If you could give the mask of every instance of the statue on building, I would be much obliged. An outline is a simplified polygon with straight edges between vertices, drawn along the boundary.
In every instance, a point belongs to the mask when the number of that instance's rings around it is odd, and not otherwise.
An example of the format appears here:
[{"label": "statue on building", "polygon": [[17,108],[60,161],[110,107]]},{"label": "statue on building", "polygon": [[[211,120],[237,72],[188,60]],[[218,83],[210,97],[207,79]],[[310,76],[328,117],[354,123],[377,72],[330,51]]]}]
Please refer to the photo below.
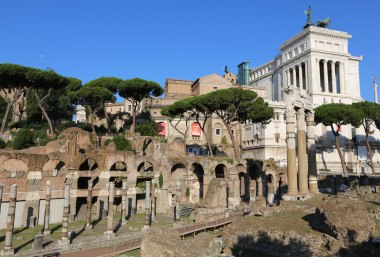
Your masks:
[{"label": "statue on building", "polygon": [[312,21],[312,10],[310,4],[308,10],[304,10],[304,12],[307,16],[307,21],[305,25],[304,24],[304,29],[305,29],[310,26],[313,26],[314,25]]},{"label": "statue on building", "polygon": [[224,71],[226,74],[230,72],[229,71],[227,66],[225,66]]},{"label": "statue on building", "polygon": [[316,26],[319,27],[324,28],[328,28],[331,20],[330,18],[327,18],[323,20],[317,20]]}]

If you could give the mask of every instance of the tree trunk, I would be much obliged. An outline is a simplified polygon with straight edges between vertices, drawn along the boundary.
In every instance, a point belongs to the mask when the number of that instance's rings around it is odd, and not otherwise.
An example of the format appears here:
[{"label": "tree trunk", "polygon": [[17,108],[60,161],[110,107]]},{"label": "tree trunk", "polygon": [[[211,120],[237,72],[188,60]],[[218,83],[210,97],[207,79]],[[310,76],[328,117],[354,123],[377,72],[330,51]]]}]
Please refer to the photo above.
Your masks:
[{"label": "tree trunk", "polygon": [[366,139],[365,141],[367,149],[369,161],[370,161],[370,165],[372,172],[373,176],[375,173],[375,171],[373,163],[372,153],[368,138],[369,138],[369,132],[366,128],[365,134],[366,132]]},{"label": "tree trunk", "polygon": [[235,158],[239,158],[239,149],[237,145],[236,146],[236,141],[231,129],[230,125],[225,123],[224,124],[226,127],[232,142],[235,156]]},{"label": "tree trunk", "polygon": [[42,106],[42,102],[37,93],[37,91],[35,91],[35,94],[37,101],[39,107],[43,113],[43,114],[46,119],[48,123],[50,132],[52,137],[54,138],[55,137],[55,133],[51,120],[48,115],[43,105]]},{"label": "tree trunk", "polygon": [[106,109],[106,105],[104,108],[104,112],[107,124],[107,130],[109,134],[110,132],[111,127],[110,123],[110,119]]},{"label": "tree trunk", "polygon": [[[202,126],[201,127],[202,132],[205,137],[207,145],[208,145],[209,153],[210,151],[210,156],[213,157],[213,154],[210,142],[209,141],[208,136],[206,135],[204,127],[207,120],[208,119],[205,119]],[[198,124],[200,124],[200,123],[197,119]]]},{"label": "tree trunk", "polygon": [[7,122],[10,110],[14,104],[21,95],[23,91],[18,91],[16,90],[14,94],[14,95],[13,99],[8,101],[8,98],[7,100],[7,104],[6,111],[5,111],[1,126],[0,131],[0,136],[2,136],[4,134],[6,123]]},{"label": "tree trunk", "polygon": [[4,133],[6,122],[8,118],[10,110],[14,102],[12,103],[13,102],[8,102],[7,104],[6,111],[5,111],[1,126],[0,133],[1,137]]},{"label": "tree trunk", "polygon": [[95,115],[96,114],[92,113],[90,115],[90,122],[92,129],[94,135],[96,135],[95,127],[94,126],[94,121]]},{"label": "tree trunk", "polygon": [[135,134],[136,120],[136,111],[137,105],[136,107],[134,102],[133,104],[132,109],[132,124],[130,129],[131,135],[134,139]]},{"label": "tree trunk", "polygon": [[[331,126],[333,132],[335,137],[335,146],[338,152],[341,162],[342,167],[343,177],[345,177],[347,176],[346,165],[344,158],[343,153],[340,147],[339,138],[339,132],[335,132],[333,128],[333,126]],[[339,126],[338,129],[339,131]]]}]

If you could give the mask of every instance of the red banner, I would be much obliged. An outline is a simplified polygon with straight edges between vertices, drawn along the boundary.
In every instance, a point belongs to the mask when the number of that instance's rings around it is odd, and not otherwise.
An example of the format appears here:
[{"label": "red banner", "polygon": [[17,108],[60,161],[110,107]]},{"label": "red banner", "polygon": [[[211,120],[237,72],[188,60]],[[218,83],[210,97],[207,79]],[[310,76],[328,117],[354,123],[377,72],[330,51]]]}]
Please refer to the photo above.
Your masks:
[{"label": "red banner", "polygon": [[201,129],[200,124],[195,122],[196,123],[192,123],[191,130],[191,135],[193,136],[200,137],[201,135]]},{"label": "red banner", "polygon": [[160,122],[158,123],[157,124],[157,131],[159,135],[166,136],[166,124],[164,122]]}]

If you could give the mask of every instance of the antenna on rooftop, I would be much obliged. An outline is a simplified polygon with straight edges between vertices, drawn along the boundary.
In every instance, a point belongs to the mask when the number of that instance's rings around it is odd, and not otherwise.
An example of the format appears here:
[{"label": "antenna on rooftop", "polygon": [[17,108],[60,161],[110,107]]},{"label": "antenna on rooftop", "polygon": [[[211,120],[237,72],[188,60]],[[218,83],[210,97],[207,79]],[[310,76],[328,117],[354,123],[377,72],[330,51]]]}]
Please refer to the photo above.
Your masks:
[{"label": "antenna on rooftop", "polygon": [[376,83],[376,78],[377,80],[376,76],[372,76],[374,91],[374,102],[377,103],[378,103],[378,99],[377,88],[378,87]]}]

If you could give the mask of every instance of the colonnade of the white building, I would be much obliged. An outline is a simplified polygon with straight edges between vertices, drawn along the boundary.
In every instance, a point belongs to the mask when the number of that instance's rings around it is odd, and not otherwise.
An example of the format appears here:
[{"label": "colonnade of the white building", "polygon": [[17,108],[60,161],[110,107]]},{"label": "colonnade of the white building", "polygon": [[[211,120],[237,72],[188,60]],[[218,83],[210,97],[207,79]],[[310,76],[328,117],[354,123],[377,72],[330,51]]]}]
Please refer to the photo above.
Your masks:
[{"label": "colonnade of the white building", "polygon": [[343,92],[344,78],[343,73],[344,75],[344,66],[342,62],[338,61],[329,60],[323,59],[317,59],[317,75],[318,83],[321,92],[337,94],[341,94],[345,92]]},{"label": "colonnade of the white building", "polygon": [[287,80],[287,85],[292,85],[298,88],[301,88],[305,90],[308,88],[308,81],[307,77],[308,77],[307,67],[307,63],[306,62],[302,62],[285,71]]}]

